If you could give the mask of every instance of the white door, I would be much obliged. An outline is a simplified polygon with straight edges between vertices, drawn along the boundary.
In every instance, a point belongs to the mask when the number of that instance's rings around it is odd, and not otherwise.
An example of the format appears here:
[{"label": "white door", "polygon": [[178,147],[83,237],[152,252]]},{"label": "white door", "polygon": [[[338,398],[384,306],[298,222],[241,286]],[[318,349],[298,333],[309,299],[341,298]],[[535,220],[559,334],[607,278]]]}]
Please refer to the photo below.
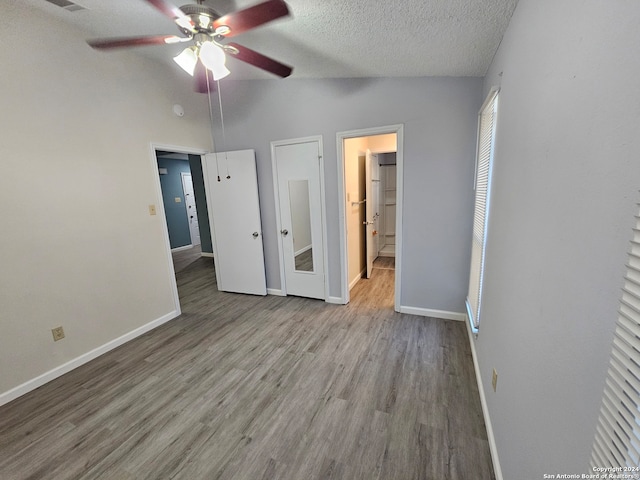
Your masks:
[{"label": "white door", "polygon": [[201,242],[199,228],[196,205],[194,191],[191,174],[182,172],[181,175],[183,191],[185,200],[185,204],[187,215],[187,219],[189,223],[189,228],[191,239],[191,245],[200,245]]},{"label": "white door", "polygon": [[380,169],[377,157],[367,150],[365,160],[365,179],[366,217],[364,223],[366,227],[366,242],[367,278],[370,278],[373,270],[373,263],[378,256],[378,249],[379,214],[378,210],[380,191]]},{"label": "white door", "polygon": [[274,179],[278,212],[278,225],[280,236],[279,244],[282,264],[281,270],[284,274],[282,289],[285,294],[321,299],[325,299],[324,258],[324,249],[320,169],[321,159],[321,145],[319,139],[295,143],[272,142],[272,151],[274,171]]},{"label": "white door", "polygon": [[253,150],[238,151],[208,154],[204,156],[203,169],[208,209],[213,243],[215,268],[218,289],[222,291],[262,295],[266,295],[266,283],[259,202],[255,154]]}]

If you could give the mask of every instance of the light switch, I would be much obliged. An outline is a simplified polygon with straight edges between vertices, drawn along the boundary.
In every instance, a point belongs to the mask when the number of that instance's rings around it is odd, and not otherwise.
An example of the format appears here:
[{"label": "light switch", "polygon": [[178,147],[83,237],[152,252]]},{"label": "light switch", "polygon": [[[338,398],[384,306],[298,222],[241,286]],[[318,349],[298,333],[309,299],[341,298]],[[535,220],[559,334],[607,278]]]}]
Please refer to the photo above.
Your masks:
[{"label": "light switch", "polygon": [[150,206],[149,204],[149,214],[153,216],[154,215],[156,215],[156,209],[155,205],[151,204]]}]

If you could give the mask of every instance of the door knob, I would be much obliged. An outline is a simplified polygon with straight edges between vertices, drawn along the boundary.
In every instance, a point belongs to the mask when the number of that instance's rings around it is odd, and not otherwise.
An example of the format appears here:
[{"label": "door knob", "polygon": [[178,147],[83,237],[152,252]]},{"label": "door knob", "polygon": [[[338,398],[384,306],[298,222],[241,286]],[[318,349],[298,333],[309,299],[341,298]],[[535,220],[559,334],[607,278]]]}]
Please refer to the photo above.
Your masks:
[{"label": "door knob", "polygon": [[260,234],[256,231],[257,232],[253,232],[252,236],[254,237],[252,238],[257,238],[259,235]]},{"label": "door knob", "polygon": [[284,236],[287,236],[289,232],[288,231],[287,229],[282,229],[280,233]]}]

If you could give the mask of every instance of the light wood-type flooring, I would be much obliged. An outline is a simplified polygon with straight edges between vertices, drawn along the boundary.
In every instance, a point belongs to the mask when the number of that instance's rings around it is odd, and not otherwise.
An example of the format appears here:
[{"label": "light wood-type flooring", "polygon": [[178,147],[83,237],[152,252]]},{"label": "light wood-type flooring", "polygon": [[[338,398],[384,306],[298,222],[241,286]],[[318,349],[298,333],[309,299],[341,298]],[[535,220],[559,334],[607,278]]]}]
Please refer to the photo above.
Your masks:
[{"label": "light wood-type flooring", "polygon": [[0,479],[97,479],[120,480],[149,479],[327,480],[426,479],[494,480],[465,323],[393,313],[393,269],[375,269],[372,279],[359,281],[351,293],[351,304],[343,306],[297,297],[257,297],[217,292],[212,258],[198,258],[177,274],[183,314],[178,318],[0,408]]}]

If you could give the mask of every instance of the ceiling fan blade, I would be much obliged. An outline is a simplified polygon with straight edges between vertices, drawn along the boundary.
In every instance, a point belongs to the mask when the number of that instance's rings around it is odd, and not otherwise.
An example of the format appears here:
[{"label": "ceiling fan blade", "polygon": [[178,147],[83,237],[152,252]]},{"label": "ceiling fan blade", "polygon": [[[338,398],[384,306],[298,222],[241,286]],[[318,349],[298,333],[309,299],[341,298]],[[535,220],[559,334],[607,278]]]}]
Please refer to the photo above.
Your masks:
[{"label": "ceiling fan blade", "polygon": [[222,26],[226,26],[230,28],[230,32],[223,35],[226,37],[231,37],[244,32],[281,17],[289,15],[289,10],[287,4],[282,0],[267,0],[267,1],[242,10],[225,15],[214,21],[214,29]]},{"label": "ceiling fan blade", "polygon": [[281,77],[287,77],[292,74],[293,68],[248,48],[235,43],[230,43],[225,45],[237,50],[237,54],[230,49],[229,51],[235,58]]},{"label": "ceiling fan blade", "polygon": [[145,0],[150,4],[167,17],[171,19],[181,27],[192,32],[195,32],[192,20],[177,7],[170,3],[164,0]]},{"label": "ceiling fan blade", "polygon": [[161,35],[159,36],[127,37],[119,38],[99,39],[90,40],[86,42],[93,48],[98,49],[107,49],[127,47],[134,47],[139,46],[177,43],[191,39],[188,37],[180,37],[173,35]]},{"label": "ceiling fan blade", "polygon": [[[195,84],[195,91],[199,93],[216,92],[216,82],[214,81],[212,73],[206,69],[199,59],[195,68],[194,74]],[[207,82],[207,76],[209,77]]]}]

